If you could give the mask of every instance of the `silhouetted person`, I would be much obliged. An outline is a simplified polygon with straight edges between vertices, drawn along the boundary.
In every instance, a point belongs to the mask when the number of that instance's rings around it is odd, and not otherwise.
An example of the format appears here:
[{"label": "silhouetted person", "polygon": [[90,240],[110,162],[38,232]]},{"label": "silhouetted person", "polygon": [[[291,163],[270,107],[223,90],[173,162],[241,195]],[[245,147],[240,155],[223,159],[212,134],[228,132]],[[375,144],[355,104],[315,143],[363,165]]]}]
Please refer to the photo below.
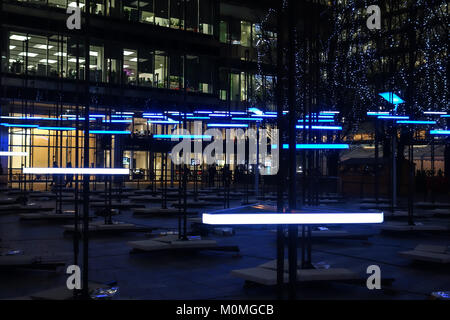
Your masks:
[{"label": "silhouetted person", "polygon": [[[55,184],[56,185],[58,181],[58,175],[54,174],[52,176],[52,183],[49,185],[52,186]],[[53,163],[52,167],[54,168],[58,168],[57,162],[55,161],[53,161]]]},{"label": "silhouetted person", "polygon": [[[72,187],[73,177],[73,175],[72,174],[68,174],[67,176],[66,174],[66,187],[68,184],[70,188]],[[66,166],[68,168],[72,168],[72,166],[71,161],[69,161]]]},{"label": "silhouetted person", "polygon": [[214,186],[215,177],[216,173],[216,169],[215,165],[213,165],[209,167],[209,183],[210,187],[213,186]]}]

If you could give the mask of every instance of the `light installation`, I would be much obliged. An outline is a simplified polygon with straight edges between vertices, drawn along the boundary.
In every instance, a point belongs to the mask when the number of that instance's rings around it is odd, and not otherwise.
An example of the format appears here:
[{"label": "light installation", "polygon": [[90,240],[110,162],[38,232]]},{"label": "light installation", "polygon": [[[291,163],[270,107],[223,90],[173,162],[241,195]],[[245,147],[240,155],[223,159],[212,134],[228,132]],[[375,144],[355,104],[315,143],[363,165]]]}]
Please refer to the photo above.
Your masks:
[{"label": "light installation", "polygon": [[320,225],[327,224],[369,224],[382,223],[384,220],[384,215],[382,211],[381,213],[268,213],[257,213],[253,214],[249,213],[225,214],[210,214],[204,213],[202,216],[202,221],[204,224],[219,225],[248,225],[281,224],[296,224],[303,225],[316,224]]}]

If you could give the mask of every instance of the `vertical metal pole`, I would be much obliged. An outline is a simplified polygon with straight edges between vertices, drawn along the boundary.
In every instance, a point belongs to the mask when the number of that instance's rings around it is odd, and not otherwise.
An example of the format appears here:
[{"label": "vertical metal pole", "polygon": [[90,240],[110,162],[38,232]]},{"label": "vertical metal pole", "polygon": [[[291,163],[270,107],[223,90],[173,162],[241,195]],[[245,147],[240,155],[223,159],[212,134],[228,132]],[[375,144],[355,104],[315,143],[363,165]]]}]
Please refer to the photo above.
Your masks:
[{"label": "vertical metal pole", "polygon": [[[85,15],[85,43],[84,47],[85,55],[85,107],[84,134],[84,162],[83,164],[85,168],[89,168],[89,132],[90,92],[89,88],[90,74],[90,65],[89,34],[90,0],[86,0]],[[84,299],[89,299],[89,288],[88,286],[89,282],[88,278],[89,274],[88,268],[89,268],[89,212],[89,192],[90,175],[84,175],[83,178],[83,260],[82,295]]]},{"label": "vertical metal pole", "polygon": [[[288,130],[289,144],[289,156],[288,160],[289,170],[289,210],[292,211],[296,209],[296,133],[295,86],[295,16],[295,0],[288,0],[288,33],[289,37],[288,42],[288,94],[289,116],[289,126]],[[296,295],[297,269],[297,249],[298,227],[297,225],[290,225],[288,233],[289,241],[289,249],[288,253],[289,267],[289,299],[295,299]]]},{"label": "vertical metal pole", "polygon": [[[283,80],[284,74],[284,54],[283,52],[284,44],[282,35],[284,34],[284,15],[283,0],[278,0],[277,25],[277,84],[276,88],[277,92],[277,125],[279,132],[279,140],[278,145],[283,146],[284,130],[283,126],[284,86]],[[277,225],[277,295],[278,299],[283,299],[284,274],[284,236],[285,238],[283,225]],[[279,158],[279,169],[277,175],[278,184],[277,185],[277,212],[284,212],[284,185],[285,173],[283,163],[283,148],[278,146]]]},{"label": "vertical metal pole", "polygon": [[394,213],[397,203],[397,155],[396,157],[397,151],[397,129],[394,124],[392,130],[392,156],[391,154],[392,160],[392,209],[392,213]]}]

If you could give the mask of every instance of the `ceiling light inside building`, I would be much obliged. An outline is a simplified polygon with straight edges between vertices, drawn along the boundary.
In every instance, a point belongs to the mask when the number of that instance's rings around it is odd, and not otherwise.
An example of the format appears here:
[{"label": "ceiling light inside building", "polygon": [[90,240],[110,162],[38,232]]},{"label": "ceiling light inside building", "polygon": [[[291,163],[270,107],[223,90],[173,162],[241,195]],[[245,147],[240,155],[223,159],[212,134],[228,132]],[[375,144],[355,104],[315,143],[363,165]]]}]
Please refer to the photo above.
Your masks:
[{"label": "ceiling light inside building", "polygon": [[28,52],[30,53],[22,52],[18,54],[20,55],[18,56],[22,56],[35,57],[39,54],[36,53],[34,53]]},{"label": "ceiling light inside building", "polygon": [[28,37],[20,35],[11,35],[10,38],[12,40],[24,41],[31,38],[32,37]]}]

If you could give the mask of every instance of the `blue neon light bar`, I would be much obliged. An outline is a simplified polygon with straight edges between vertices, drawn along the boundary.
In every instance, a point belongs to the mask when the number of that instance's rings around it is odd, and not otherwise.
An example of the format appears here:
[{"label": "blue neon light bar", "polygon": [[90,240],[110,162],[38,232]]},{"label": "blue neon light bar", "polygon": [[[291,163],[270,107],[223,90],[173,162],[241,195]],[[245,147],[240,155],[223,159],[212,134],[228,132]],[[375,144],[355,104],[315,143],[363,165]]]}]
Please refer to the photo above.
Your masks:
[{"label": "blue neon light bar", "polygon": [[214,112],[212,111],[194,111],[194,113],[205,114],[210,114]]},{"label": "blue neon light bar", "polygon": [[40,127],[40,125],[38,129],[43,130],[47,130],[64,131],[69,131],[76,130],[76,128],[70,127]]},{"label": "blue neon light bar", "polygon": [[222,127],[229,128],[238,127],[247,128],[248,126],[248,124],[225,124],[213,123],[211,124],[207,124],[208,127]]},{"label": "blue neon light bar", "polygon": [[341,112],[339,111],[320,111],[320,114],[338,114]]},{"label": "blue neon light bar", "polygon": [[[328,123],[336,121],[333,119],[318,119],[316,120],[311,121],[314,122],[328,122]],[[310,121],[309,119],[305,119],[307,120],[305,121],[302,119],[298,120],[298,122],[311,122]]]},{"label": "blue neon light bar", "polygon": [[373,116],[388,115],[390,114],[390,112],[386,112],[382,111],[375,112],[369,111],[371,112],[367,112],[368,117],[369,116]]},{"label": "blue neon light bar", "polygon": [[89,133],[92,134],[131,134],[131,132],[130,131],[126,131],[108,130],[90,130]]},{"label": "blue neon light bar", "polygon": [[38,125],[30,124],[14,124],[4,123],[0,123],[0,125],[7,127],[11,127],[24,128],[36,128],[40,127]]},{"label": "blue neon light bar", "polygon": [[234,112],[230,112],[230,114],[235,115],[245,115],[248,113],[246,112],[242,112],[232,111]]},{"label": "blue neon light bar", "polygon": [[174,125],[179,123],[179,121],[171,120],[149,120],[148,123],[155,124],[165,124]]},{"label": "blue neon light bar", "polygon": [[396,105],[399,104],[404,103],[404,100],[399,97],[399,96],[392,92],[383,92],[385,93],[380,93],[379,95],[384,98],[384,99],[392,104]]},{"label": "blue neon light bar", "polygon": [[162,115],[143,115],[143,118],[159,119],[163,119],[166,117]]},{"label": "blue neon light bar", "polygon": [[218,114],[212,113],[208,115],[210,116],[208,117],[228,117],[228,115],[226,114]]},{"label": "blue neon light bar", "polygon": [[277,116],[278,115],[268,114],[255,114],[250,116],[255,117],[259,117],[272,118],[276,118]]},{"label": "blue neon light bar", "polygon": [[432,130],[431,129],[430,134],[435,135],[450,135],[450,130]]},{"label": "blue neon light bar", "polygon": [[428,125],[432,124],[436,124],[436,121],[429,121],[413,120],[399,120],[398,119],[397,124],[424,124]]},{"label": "blue neon light bar", "polygon": [[450,118],[450,114],[446,114],[444,115],[440,115],[441,118]]},{"label": "blue neon light bar", "polygon": [[117,120],[112,119],[108,120],[104,120],[101,122],[106,123],[130,123],[133,121],[128,119],[127,120],[123,119],[121,120]]},{"label": "blue neon light bar", "polygon": [[232,120],[245,121],[262,121],[263,119],[264,118],[259,118],[253,117],[255,118],[249,117],[235,117],[237,118],[232,118]]},{"label": "blue neon light bar", "polygon": [[378,119],[395,120],[408,120],[409,118],[409,116],[396,116],[391,115],[387,116],[378,116]]},{"label": "blue neon light bar", "polygon": [[[312,125],[311,128],[314,130],[342,130],[342,127],[340,126],[316,126]],[[299,125],[297,125],[296,128],[299,129],[304,129],[306,126],[306,129],[309,129],[309,126]]]},{"label": "blue neon light bar", "polygon": [[[323,144],[296,144],[296,149],[349,149],[349,145],[347,144],[325,144],[321,143]],[[289,149],[289,145],[287,144],[283,144],[283,149]],[[274,147],[278,147],[275,145],[271,146]]]},{"label": "blue neon light bar", "polygon": [[152,136],[154,137],[152,138],[163,139],[173,139],[171,138],[178,139],[184,138],[197,139],[210,139],[213,137],[209,135],[190,135],[172,134],[157,134]]},{"label": "blue neon light bar", "polygon": [[189,116],[187,117],[186,118],[186,119],[193,120],[207,120],[211,118],[207,116]]}]

